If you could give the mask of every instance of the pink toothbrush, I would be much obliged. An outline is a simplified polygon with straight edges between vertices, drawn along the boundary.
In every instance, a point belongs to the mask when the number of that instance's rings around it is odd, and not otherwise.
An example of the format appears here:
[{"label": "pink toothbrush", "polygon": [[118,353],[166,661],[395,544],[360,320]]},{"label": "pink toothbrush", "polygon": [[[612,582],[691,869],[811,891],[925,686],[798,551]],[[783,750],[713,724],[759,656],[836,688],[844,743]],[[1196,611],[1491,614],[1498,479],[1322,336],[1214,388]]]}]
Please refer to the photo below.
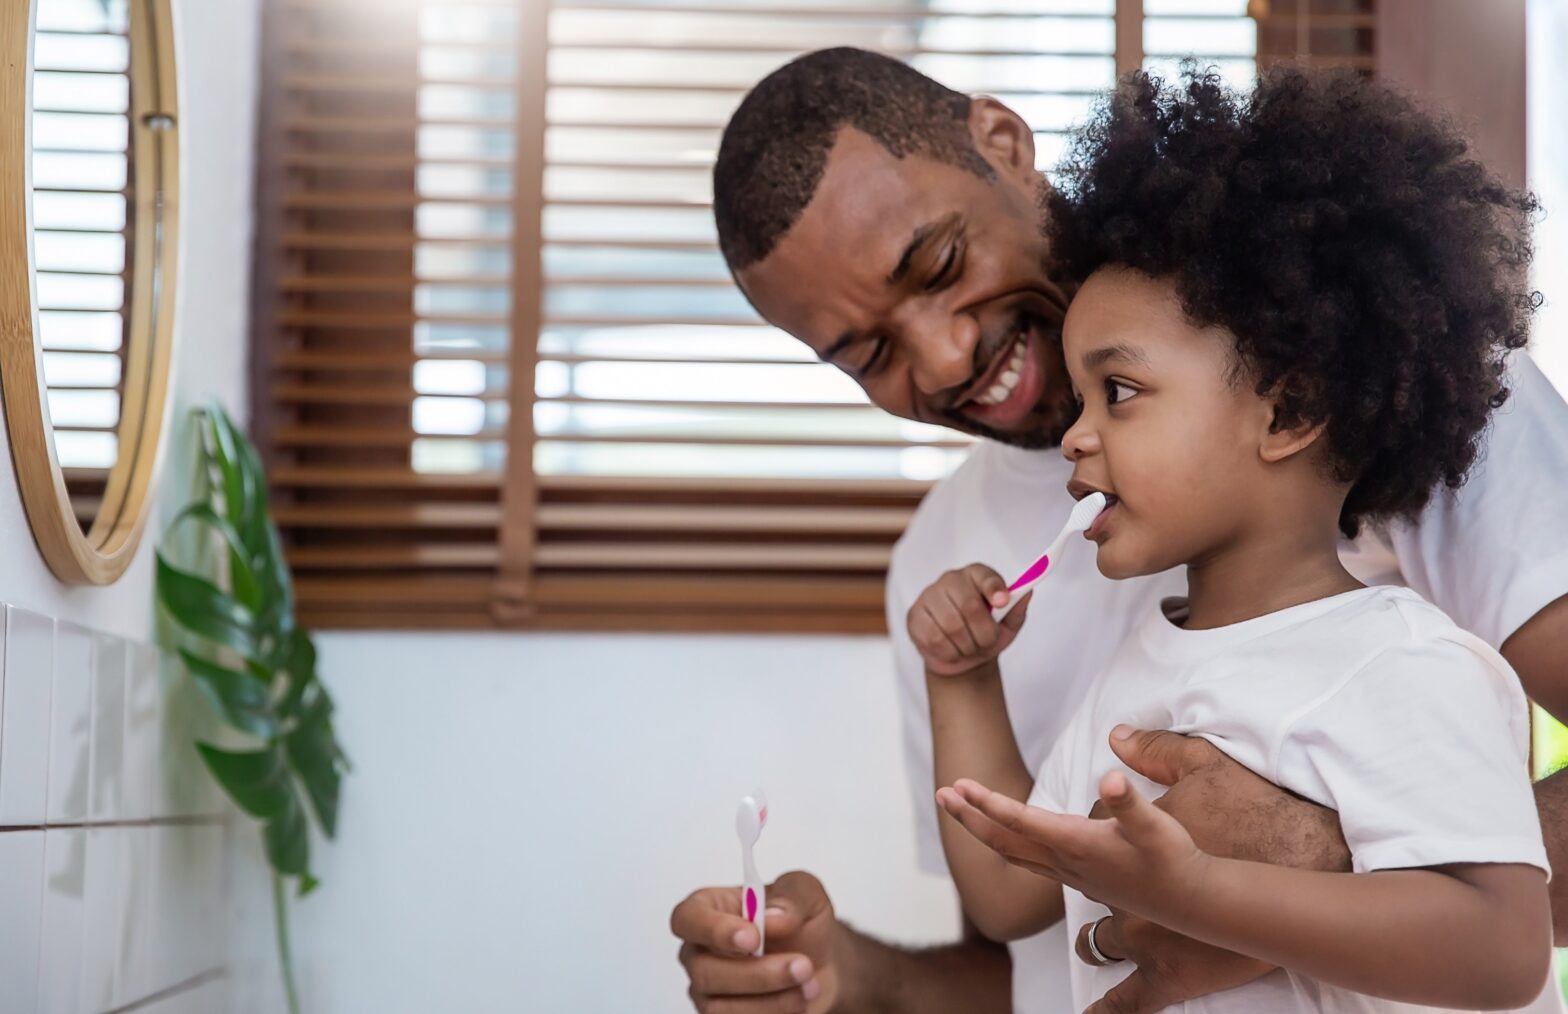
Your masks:
[{"label": "pink toothbrush", "polygon": [[1085,532],[1107,505],[1106,493],[1096,492],[1086,496],[1076,504],[1062,530],[1046,551],[1015,580],[1008,587],[1011,602],[1016,602],[1020,594],[1045,576],[1064,549],[1068,536]]},{"label": "pink toothbrush", "polygon": [[742,845],[743,871],[742,900],[743,916],[757,928],[758,943],[753,956],[761,957],[764,951],[764,930],[765,888],[754,864],[753,848],[766,822],[768,811],[764,793],[759,789],[742,799],[736,812],[736,829]]}]

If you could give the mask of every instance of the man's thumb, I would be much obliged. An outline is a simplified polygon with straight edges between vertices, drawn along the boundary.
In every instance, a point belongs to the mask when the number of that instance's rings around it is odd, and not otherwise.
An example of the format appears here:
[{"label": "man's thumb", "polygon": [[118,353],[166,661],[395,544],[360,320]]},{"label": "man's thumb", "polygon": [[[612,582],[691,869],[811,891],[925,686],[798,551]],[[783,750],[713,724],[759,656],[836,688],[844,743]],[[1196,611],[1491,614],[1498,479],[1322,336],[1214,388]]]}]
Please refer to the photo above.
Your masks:
[{"label": "man's thumb", "polygon": [[1188,774],[1204,759],[1206,742],[1167,731],[1141,730],[1120,724],[1110,734],[1110,746],[1118,758],[1131,769],[1149,780],[1169,787]]},{"label": "man's thumb", "polygon": [[794,871],[783,875],[766,889],[765,923],[768,934],[786,937],[798,932],[803,925],[822,912],[832,909],[828,897],[820,881],[809,873]]},{"label": "man's thumb", "polygon": [[1151,1014],[1169,1005],[1164,1001],[1157,998],[1157,991],[1142,969],[1138,968],[1087,1009],[1083,1014]]}]

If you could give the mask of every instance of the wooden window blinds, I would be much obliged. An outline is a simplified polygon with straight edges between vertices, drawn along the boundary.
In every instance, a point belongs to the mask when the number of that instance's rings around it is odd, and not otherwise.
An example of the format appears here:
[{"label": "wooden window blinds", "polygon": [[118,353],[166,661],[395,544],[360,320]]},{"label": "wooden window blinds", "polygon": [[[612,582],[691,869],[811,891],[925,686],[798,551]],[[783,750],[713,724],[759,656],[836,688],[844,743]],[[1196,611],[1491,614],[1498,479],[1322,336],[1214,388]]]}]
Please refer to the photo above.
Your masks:
[{"label": "wooden window blinds", "polygon": [[889,551],[929,484],[961,461],[967,441],[953,432],[898,420],[868,405],[858,388],[791,338],[763,325],[730,282],[713,236],[709,173],[722,125],[749,85],[796,54],[828,45],[856,45],[900,56],[953,87],[1000,96],[1035,126],[1042,168],[1060,159],[1068,134],[1120,70],[1196,53],[1244,83],[1255,66],[1257,35],[1242,0],[641,0],[266,0],[264,16],[253,351],[253,429],[267,459],[305,623],[323,627],[485,627],[881,631],[882,585]]}]

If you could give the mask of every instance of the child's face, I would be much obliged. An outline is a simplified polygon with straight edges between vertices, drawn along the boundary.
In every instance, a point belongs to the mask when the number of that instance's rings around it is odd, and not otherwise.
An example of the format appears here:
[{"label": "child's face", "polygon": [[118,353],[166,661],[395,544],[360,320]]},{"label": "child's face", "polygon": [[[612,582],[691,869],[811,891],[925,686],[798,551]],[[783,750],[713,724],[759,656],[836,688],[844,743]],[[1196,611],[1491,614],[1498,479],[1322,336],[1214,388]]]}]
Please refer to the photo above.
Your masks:
[{"label": "child's face", "polygon": [[1062,330],[1065,358],[1076,394],[1082,401],[1082,414],[1063,439],[1063,453],[1075,466],[1069,489],[1080,497],[1098,489],[1115,498],[1088,533],[1098,546],[1097,566],[1105,576],[1120,579],[1198,562],[1236,538],[1257,515],[1251,498],[1264,476],[1259,443],[1273,417],[1271,403],[1254,394],[1245,376],[1236,372],[1234,341],[1228,330],[1195,327],[1186,320],[1171,283],[1113,266],[1093,273],[1073,300]]}]

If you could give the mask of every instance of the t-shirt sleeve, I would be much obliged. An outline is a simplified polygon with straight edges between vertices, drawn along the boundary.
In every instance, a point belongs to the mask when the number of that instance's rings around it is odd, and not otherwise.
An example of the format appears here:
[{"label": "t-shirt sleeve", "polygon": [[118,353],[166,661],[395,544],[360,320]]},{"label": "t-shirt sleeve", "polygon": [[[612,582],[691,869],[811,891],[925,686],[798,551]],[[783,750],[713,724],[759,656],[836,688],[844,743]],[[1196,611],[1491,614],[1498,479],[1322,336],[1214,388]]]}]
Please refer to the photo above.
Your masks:
[{"label": "t-shirt sleeve", "polygon": [[1494,414],[1468,482],[1456,491],[1439,491],[1415,523],[1397,523],[1387,532],[1406,584],[1495,648],[1544,607],[1568,593],[1568,525],[1562,522],[1568,507],[1568,405],[1526,352],[1514,354],[1506,380],[1512,394]]},{"label": "t-shirt sleeve", "polygon": [[1460,863],[1522,863],[1549,871],[1528,772],[1528,721],[1525,699],[1512,670],[1489,649],[1455,631],[1454,636],[1423,639],[1382,653],[1295,720],[1282,740],[1273,781],[1337,811],[1356,872]]},{"label": "t-shirt sleeve", "polygon": [[886,588],[885,602],[888,629],[893,652],[906,771],[909,781],[916,826],[916,857],[919,868],[929,873],[948,877],[949,872],[941,842],[935,798],[934,753],[923,662],[907,631],[906,614],[912,603],[900,577],[898,554],[896,549]]}]

